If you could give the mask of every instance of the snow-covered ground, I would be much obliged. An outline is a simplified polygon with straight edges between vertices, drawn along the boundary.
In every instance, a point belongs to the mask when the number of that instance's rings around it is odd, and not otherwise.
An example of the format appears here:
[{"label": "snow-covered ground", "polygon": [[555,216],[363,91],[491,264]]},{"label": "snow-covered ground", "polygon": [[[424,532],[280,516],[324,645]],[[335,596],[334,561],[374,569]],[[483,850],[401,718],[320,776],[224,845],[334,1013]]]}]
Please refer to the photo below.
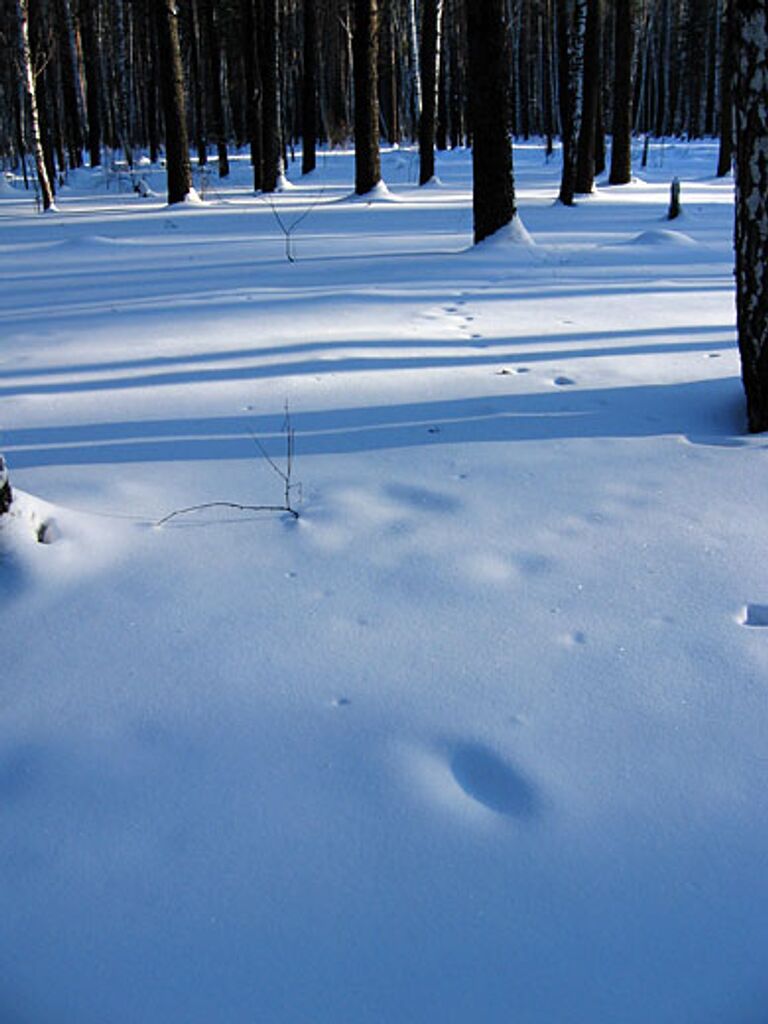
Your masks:
[{"label": "snow-covered ground", "polygon": [[[733,323],[730,183],[714,179],[715,145],[657,145],[632,186],[600,189],[569,211],[554,204],[560,167],[536,144],[516,146],[518,201],[533,244],[501,238],[471,249],[470,157],[461,151],[439,157],[440,184],[418,191],[414,152],[385,151],[382,164],[390,192],[371,204],[351,200],[352,155],[326,153],[317,172],[267,201],[250,193],[247,159],[235,159],[231,182],[204,181],[205,204],[167,209],[162,169],[143,169],[155,196],[141,198],[89,169],[76,173],[58,197],[59,212],[40,217],[18,181],[0,189],[0,442],[18,492],[15,515],[1,532],[2,712],[0,716],[1,1021],[16,1024],[756,1024],[768,1015],[768,546],[766,438],[746,436]],[[301,517],[214,507],[154,525],[172,510],[209,502],[281,504],[284,468],[286,404],[297,441],[291,492]],[[664,221],[671,176],[682,178],[683,218]]]}]

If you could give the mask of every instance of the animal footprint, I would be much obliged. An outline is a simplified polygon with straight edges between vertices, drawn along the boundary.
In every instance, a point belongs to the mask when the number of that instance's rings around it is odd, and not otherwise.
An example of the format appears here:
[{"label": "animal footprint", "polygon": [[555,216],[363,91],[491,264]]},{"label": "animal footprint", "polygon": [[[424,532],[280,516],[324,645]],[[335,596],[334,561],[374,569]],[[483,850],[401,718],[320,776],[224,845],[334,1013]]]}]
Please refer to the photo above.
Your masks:
[{"label": "animal footprint", "polygon": [[466,795],[483,806],[499,814],[524,819],[536,818],[540,809],[540,802],[536,789],[520,771],[480,744],[464,743],[456,748],[451,759],[450,767],[454,780]]},{"label": "animal footprint", "polygon": [[747,604],[743,608],[738,620],[741,625],[752,627],[768,627],[768,605],[754,604]]}]

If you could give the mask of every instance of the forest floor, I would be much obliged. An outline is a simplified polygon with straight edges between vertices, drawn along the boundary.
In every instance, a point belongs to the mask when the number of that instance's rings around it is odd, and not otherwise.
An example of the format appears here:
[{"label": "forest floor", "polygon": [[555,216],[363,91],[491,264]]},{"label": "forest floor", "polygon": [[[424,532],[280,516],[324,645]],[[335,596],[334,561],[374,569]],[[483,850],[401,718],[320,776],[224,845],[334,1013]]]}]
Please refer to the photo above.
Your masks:
[{"label": "forest floor", "polygon": [[[519,209],[531,243],[504,236],[471,248],[471,160],[464,151],[439,156],[439,185],[415,188],[417,156],[407,148],[382,153],[388,193],[371,203],[352,200],[353,158],[347,151],[322,154],[318,171],[268,200],[250,193],[247,158],[234,158],[232,179],[199,181],[206,202],[167,208],[162,168],[140,168],[155,196],[138,197],[126,177],[80,170],[58,194],[58,212],[40,217],[18,180],[0,184],[0,441],[18,497],[0,535],[3,669],[0,738],[2,960],[0,1018],[8,1024],[709,1024],[760,1024],[768,1013],[768,516],[767,439],[747,436],[734,327],[731,182],[714,179],[715,145],[658,144],[631,186],[601,187],[571,210],[555,204],[560,167],[534,142],[515,149]],[[295,441],[290,498],[301,516],[214,506],[157,523],[174,510],[207,503],[284,504],[286,406]],[[683,217],[664,220],[672,176],[682,179]]]}]

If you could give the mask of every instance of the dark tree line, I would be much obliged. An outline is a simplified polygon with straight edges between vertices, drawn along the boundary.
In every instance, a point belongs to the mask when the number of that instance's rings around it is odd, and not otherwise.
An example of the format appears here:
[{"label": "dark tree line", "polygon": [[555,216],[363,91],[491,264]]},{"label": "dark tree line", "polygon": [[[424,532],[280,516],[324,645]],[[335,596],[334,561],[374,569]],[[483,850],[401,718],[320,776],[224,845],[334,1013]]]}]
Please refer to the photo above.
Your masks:
[{"label": "dark tree line", "polygon": [[[468,23],[487,3],[452,0],[179,0],[166,9],[165,0],[0,0],[0,38],[5,58],[0,65],[0,160],[11,167],[36,154],[29,77],[33,79],[40,141],[51,188],[66,171],[87,161],[93,167],[116,152],[130,167],[141,150],[155,159],[178,131],[166,95],[181,71],[183,114],[190,148],[201,165],[216,153],[218,173],[226,177],[230,148],[250,146],[256,189],[274,189],[287,153],[303,142],[303,171],[313,170],[317,141],[338,145],[361,135],[361,123],[387,141],[419,140],[424,156],[419,180],[432,178],[434,149],[472,143],[471,49]],[[516,137],[563,138],[567,169],[561,197],[567,204],[578,191],[587,191],[605,161],[604,135],[612,134],[611,181],[628,180],[630,133],[697,136],[724,135],[723,171],[730,163],[732,42],[727,0],[503,0],[504,66],[508,126]],[[174,18],[179,64],[169,71],[168,17]],[[21,16],[28,23],[29,67],[26,73],[19,50]],[[376,177],[376,167],[368,167],[364,177]]]}]

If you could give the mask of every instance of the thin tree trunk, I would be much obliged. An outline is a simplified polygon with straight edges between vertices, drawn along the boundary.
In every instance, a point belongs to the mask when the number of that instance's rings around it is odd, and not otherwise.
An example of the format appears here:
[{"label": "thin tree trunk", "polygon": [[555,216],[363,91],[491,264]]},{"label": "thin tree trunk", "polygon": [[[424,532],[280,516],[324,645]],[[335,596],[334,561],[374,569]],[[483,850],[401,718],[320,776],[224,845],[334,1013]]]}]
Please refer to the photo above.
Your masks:
[{"label": "thin tree trunk", "polygon": [[16,0],[16,13],[18,25],[18,41],[19,61],[25,90],[27,95],[29,106],[33,149],[43,210],[48,210],[53,206],[54,198],[48,169],[45,158],[36,89],[36,77],[29,35],[29,23],[28,0]]}]

